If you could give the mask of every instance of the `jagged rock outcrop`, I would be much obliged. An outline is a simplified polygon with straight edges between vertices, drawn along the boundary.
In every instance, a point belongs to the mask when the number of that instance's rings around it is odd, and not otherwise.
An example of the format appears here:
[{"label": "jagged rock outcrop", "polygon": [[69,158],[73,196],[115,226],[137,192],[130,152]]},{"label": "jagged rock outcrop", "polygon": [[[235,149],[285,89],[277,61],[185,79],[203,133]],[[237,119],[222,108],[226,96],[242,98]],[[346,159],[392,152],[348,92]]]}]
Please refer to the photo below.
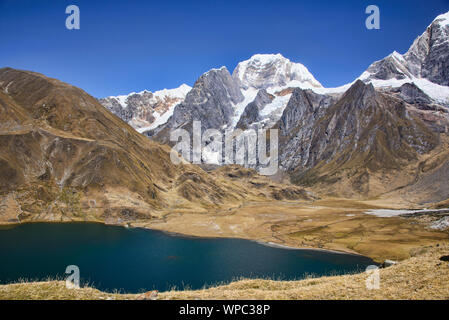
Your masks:
[{"label": "jagged rock outcrop", "polygon": [[321,116],[325,109],[335,102],[335,98],[328,95],[321,95],[309,90],[304,90],[297,88],[295,88],[289,101],[284,111],[280,120],[279,128],[283,136],[288,135],[291,129],[299,126],[304,127],[313,123],[308,121],[310,120],[310,116],[317,117]]},{"label": "jagged rock outcrop", "polygon": [[140,94],[133,94],[123,99],[125,104],[124,106],[119,99],[115,97],[111,97],[103,98],[99,99],[99,102],[113,113],[118,116],[125,121],[129,123],[133,119],[140,119],[149,123],[154,121],[152,103],[149,102],[153,97],[152,93],[147,91]]},{"label": "jagged rock outcrop", "polygon": [[218,69],[214,69],[202,75],[196,82],[193,88],[187,95],[184,101],[176,106],[172,116],[167,123],[150,133],[157,140],[167,143],[169,130],[181,127],[191,131],[193,121],[201,121],[201,128],[204,130],[211,128],[219,130],[230,124],[234,113],[234,105],[244,100],[244,98],[239,88],[232,78],[228,70],[224,67]]},{"label": "jagged rock outcrop", "polygon": [[377,61],[370,65],[366,72],[368,75],[365,80],[369,80],[376,79],[385,80],[396,79],[400,80],[413,77],[413,74],[407,69],[406,62],[400,54],[395,51],[384,59]]},{"label": "jagged rock outcrop", "polygon": [[449,110],[443,106],[435,103],[433,99],[431,98],[414,83],[404,83],[401,87],[389,89],[390,90],[385,91],[404,101],[411,106],[408,107],[409,112],[420,119],[434,132],[443,133],[447,132],[449,121]]},{"label": "jagged rock outcrop", "polygon": [[235,128],[243,129],[244,130],[250,127],[254,123],[260,121],[261,119],[259,112],[263,107],[272,102],[274,96],[267,93],[268,92],[265,89],[259,90],[254,101],[248,104],[245,108]]},{"label": "jagged rock outcrop", "polygon": [[406,102],[410,104],[418,105],[419,106],[423,106],[428,105],[432,103],[432,99],[420,89],[413,83],[406,83],[399,88],[399,97]]},{"label": "jagged rock outcrop", "polygon": [[408,69],[417,77],[425,78],[432,82],[449,87],[449,12],[448,12],[437,17],[422,35],[416,39],[411,47],[404,57],[407,62]]}]

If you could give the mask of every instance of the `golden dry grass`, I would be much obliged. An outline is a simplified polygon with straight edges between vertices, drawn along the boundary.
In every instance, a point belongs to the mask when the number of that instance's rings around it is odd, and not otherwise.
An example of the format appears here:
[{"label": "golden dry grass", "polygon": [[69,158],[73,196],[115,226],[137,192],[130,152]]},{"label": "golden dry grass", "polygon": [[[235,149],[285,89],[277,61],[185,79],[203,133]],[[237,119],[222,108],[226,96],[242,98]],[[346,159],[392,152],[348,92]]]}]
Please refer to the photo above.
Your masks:
[{"label": "golden dry grass", "polygon": [[64,281],[44,281],[40,282],[21,282],[0,286],[0,299],[3,300],[109,300],[135,298],[135,295],[130,295],[114,293],[106,293],[90,287],[83,287],[79,289],[67,289]]}]

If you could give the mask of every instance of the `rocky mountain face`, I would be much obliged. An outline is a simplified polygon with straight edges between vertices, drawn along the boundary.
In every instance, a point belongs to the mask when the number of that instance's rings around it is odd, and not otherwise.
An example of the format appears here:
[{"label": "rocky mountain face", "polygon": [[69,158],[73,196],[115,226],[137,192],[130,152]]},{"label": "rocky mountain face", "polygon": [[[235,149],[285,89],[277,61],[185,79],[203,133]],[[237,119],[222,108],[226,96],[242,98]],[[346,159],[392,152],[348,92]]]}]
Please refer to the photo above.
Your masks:
[{"label": "rocky mountain face", "polygon": [[244,100],[244,96],[226,68],[223,67],[219,69],[214,69],[202,75],[195,83],[192,89],[187,95],[184,101],[175,107],[172,115],[166,123],[153,130],[146,131],[146,135],[152,136],[153,139],[166,144],[172,144],[169,139],[171,131],[180,127],[192,133],[193,121],[201,121],[201,130],[214,129],[220,130],[231,125],[234,112],[234,106]]},{"label": "rocky mountain face", "polygon": [[421,77],[427,79],[431,82],[446,86],[449,86],[449,13],[447,13],[437,17],[422,35],[418,37],[404,57],[407,62],[407,67],[415,77]]},{"label": "rocky mountain face", "polygon": [[295,127],[304,127],[312,124],[304,121],[307,117],[304,115],[309,114],[316,114],[316,116],[321,116],[323,111],[328,107],[335,102],[335,98],[331,96],[317,94],[311,90],[304,90],[299,88],[295,88],[291,97],[284,111],[280,120],[279,128],[281,132],[281,135],[285,136]]},{"label": "rocky mountain face", "polygon": [[[268,199],[283,193],[284,187],[278,184],[274,189],[262,187],[254,188],[252,183],[265,179],[254,172],[246,171],[247,180],[241,184],[225,181],[222,173],[208,174],[197,166],[186,163],[175,165],[170,160],[170,148],[153,141],[142,135],[98,103],[96,99],[79,89],[70,85],[34,72],[3,68],[0,72],[0,221],[7,222],[38,220],[43,221],[104,221],[108,223],[118,223],[159,218],[167,210],[171,212],[175,207],[200,211],[204,211],[247,198]],[[296,193],[298,199],[306,197],[299,187],[290,186]]]},{"label": "rocky mountain face", "polygon": [[420,89],[413,83],[406,83],[399,88],[395,91],[398,92],[401,99],[410,104],[417,105],[418,107],[426,109],[432,104],[432,99]]},{"label": "rocky mountain face", "polygon": [[417,160],[420,155],[428,153],[439,144],[439,137],[417,117],[408,112],[406,103],[387,94],[376,91],[371,84],[366,85],[359,79],[337,102],[328,101],[320,104],[320,97],[311,100],[310,93],[296,89],[282,117],[279,125],[283,138],[280,144],[280,163],[296,183],[307,185],[336,185],[345,179],[346,195],[361,194],[369,195],[373,176],[380,172],[400,171],[403,165]]},{"label": "rocky mountain face", "polygon": [[203,129],[215,128],[218,129],[230,124],[231,119],[234,112],[234,105],[245,100],[239,88],[233,80],[228,70],[224,67],[218,69],[214,69],[204,74],[198,79],[193,88],[187,95],[183,103],[176,106],[174,113],[169,122],[169,126],[174,128],[181,127],[194,120],[201,120]]},{"label": "rocky mountain face", "polygon": [[271,103],[275,97],[267,92],[264,88],[258,91],[258,92],[254,100],[246,106],[244,110],[237,123],[236,128],[244,130],[249,128],[252,124],[261,121],[262,119],[260,115],[260,111],[267,105]]},{"label": "rocky mountain face", "polygon": [[400,54],[395,51],[384,59],[375,62],[367,69],[365,77],[361,76],[366,80],[371,80],[376,79],[383,80],[398,79],[400,80],[408,78],[411,79],[414,75],[407,69],[406,62]]},{"label": "rocky mountain face", "polygon": [[449,86],[449,12],[439,16],[429,25],[424,33],[415,40],[410,48],[404,55],[394,52],[384,59],[376,62],[371,65],[363,77],[366,80],[380,79],[379,80],[424,78],[433,83],[443,86]]}]

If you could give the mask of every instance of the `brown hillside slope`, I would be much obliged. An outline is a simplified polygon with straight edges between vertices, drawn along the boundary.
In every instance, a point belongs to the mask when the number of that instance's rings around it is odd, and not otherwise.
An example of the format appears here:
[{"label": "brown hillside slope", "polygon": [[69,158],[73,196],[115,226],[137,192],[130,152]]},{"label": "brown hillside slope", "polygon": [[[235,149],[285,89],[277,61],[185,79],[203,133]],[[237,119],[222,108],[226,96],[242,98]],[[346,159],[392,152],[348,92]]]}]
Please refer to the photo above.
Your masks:
[{"label": "brown hillside slope", "polygon": [[160,209],[183,208],[202,211],[247,199],[267,200],[257,189],[223,181],[219,181],[196,166],[188,164],[175,165],[170,161],[169,147],[161,145],[141,135],[98,103],[95,99],[82,90],[70,85],[34,72],[2,68],[0,75],[0,221],[9,222],[41,220],[50,221],[93,220],[118,223],[158,217]]}]

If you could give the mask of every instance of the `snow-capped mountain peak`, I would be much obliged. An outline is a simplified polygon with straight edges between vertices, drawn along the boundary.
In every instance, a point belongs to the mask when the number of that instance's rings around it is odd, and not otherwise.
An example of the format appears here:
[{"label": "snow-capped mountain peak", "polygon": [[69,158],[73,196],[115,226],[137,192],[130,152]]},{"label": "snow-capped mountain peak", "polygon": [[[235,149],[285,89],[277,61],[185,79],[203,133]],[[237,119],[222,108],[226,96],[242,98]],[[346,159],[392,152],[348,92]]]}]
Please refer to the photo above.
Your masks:
[{"label": "snow-capped mountain peak", "polygon": [[[407,84],[412,84],[433,100],[431,101],[446,107],[449,106],[449,11],[436,17],[421,35],[415,40],[406,53],[402,54],[394,51],[383,59],[375,62],[357,79],[351,83],[335,88],[325,88],[314,77],[304,65],[291,61],[280,54],[256,54],[238,64],[231,75],[226,67],[211,69],[200,76],[192,88],[186,85],[170,90],[166,89],[154,92],[145,91],[99,100],[102,104],[141,132],[147,131],[157,134],[157,127],[163,125],[175,127],[190,118],[201,119],[207,128],[218,128],[231,130],[237,127],[250,127],[255,124],[268,127],[277,122],[282,115],[292,94],[294,88],[309,89],[318,94],[338,96],[342,94],[359,79],[383,90],[394,90]],[[412,86],[405,86],[405,91]],[[174,121],[168,121],[173,116]]]},{"label": "snow-capped mountain peak", "polygon": [[178,87],[173,89],[169,89],[165,88],[164,89],[153,92],[145,90],[138,92],[132,92],[126,95],[110,96],[102,99],[116,99],[124,109],[128,106],[128,98],[135,96],[148,96],[155,101],[157,98],[164,99],[167,97],[170,98],[177,98],[184,99],[186,95],[192,88],[186,84],[182,84],[182,85]]},{"label": "snow-capped mountain peak", "polygon": [[381,60],[375,62],[358,78],[366,82],[370,82],[377,87],[396,87],[401,86],[405,83],[413,83],[436,101],[445,105],[449,105],[449,11],[436,17],[421,35],[417,37],[406,53],[402,55],[396,52],[393,53]]},{"label": "snow-capped mountain peak", "polygon": [[156,97],[158,97],[165,98],[163,97],[177,98],[184,99],[188,92],[193,88],[186,84],[183,84],[177,88],[173,89],[164,89],[157,91],[156,91],[152,94]]},{"label": "snow-capped mountain peak", "polygon": [[389,55],[390,56],[395,59],[402,63],[403,62],[405,62],[404,58],[401,54],[396,51],[392,51],[394,52]]},{"label": "snow-capped mountain peak", "polygon": [[308,88],[313,87],[318,88],[323,86],[315,79],[305,66],[299,63],[295,63],[284,57],[280,54],[255,54],[250,59],[240,62],[235,69],[233,73],[233,78],[239,82],[240,87],[244,90],[251,88],[258,89],[267,89],[271,87],[284,87],[295,80],[295,86],[301,85],[300,86]]},{"label": "snow-capped mountain peak", "polygon": [[137,93],[133,92],[126,95],[112,96],[105,98],[99,99],[100,103],[134,127],[139,130],[149,128],[165,123],[173,112],[175,105],[183,101],[188,93],[192,88],[185,84],[173,89],[165,89],[153,92],[146,90]]},{"label": "snow-capped mountain peak", "polygon": [[436,17],[433,22],[436,22],[442,26],[444,26],[449,25],[449,11]]}]

